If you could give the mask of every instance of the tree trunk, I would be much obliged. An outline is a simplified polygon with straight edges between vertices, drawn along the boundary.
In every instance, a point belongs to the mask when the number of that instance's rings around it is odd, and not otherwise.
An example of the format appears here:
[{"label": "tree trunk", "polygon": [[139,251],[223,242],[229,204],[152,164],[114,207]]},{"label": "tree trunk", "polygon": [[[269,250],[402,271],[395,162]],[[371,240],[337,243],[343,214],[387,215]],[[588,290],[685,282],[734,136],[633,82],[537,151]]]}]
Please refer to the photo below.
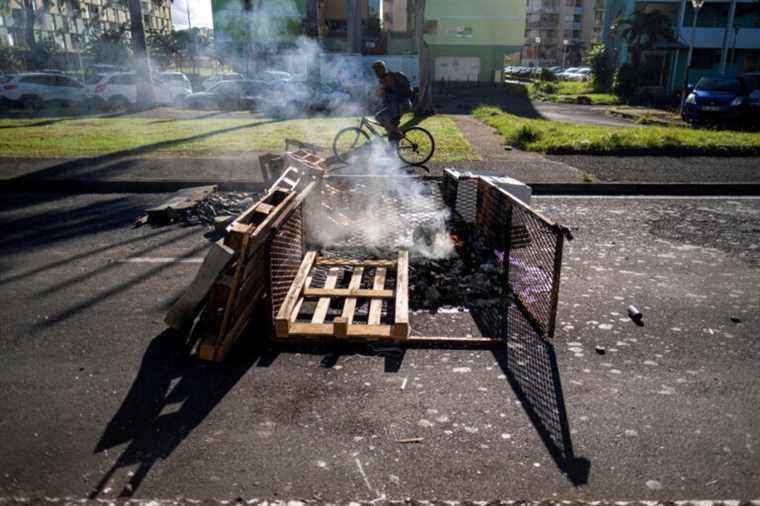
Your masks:
[{"label": "tree trunk", "polygon": [[32,55],[35,46],[34,29],[36,19],[35,12],[31,4],[36,0],[25,0],[23,4],[24,12],[24,41],[27,49],[26,58],[27,70],[32,70],[33,62],[32,64],[33,53]]},{"label": "tree trunk", "polygon": [[415,5],[415,36],[416,48],[418,52],[420,77],[419,80],[419,95],[414,110],[415,115],[422,116],[428,115],[433,113],[432,102],[432,78],[429,57],[428,46],[424,39],[425,11],[425,0],[416,0]]},{"label": "tree trunk", "polygon": [[[317,46],[321,50],[319,31],[319,0],[307,0],[307,19],[306,34]],[[314,87],[318,86],[321,81],[320,51],[316,51],[306,63],[307,80],[310,86]]]},{"label": "tree trunk", "polygon": [[359,0],[347,0],[346,5],[347,35],[348,40],[349,52],[359,54],[361,53],[362,38],[361,27],[361,15],[359,5]]},{"label": "tree trunk", "polygon": [[133,52],[133,60],[138,83],[137,84],[138,95],[137,99],[139,108],[146,109],[152,107],[155,102],[155,98],[150,67],[149,55],[146,43],[141,4],[141,0],[129,0],[131,36]]}]

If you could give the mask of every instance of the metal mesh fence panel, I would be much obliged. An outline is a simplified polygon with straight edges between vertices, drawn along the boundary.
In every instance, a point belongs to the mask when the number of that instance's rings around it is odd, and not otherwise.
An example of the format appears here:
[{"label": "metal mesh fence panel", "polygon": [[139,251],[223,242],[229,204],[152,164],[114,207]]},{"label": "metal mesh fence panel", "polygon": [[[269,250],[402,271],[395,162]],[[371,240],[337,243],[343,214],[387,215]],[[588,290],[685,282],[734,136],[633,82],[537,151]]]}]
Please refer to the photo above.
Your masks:
[{"label": "metal mesh fence panel", "polygon": [[296,275],[304,255],[304,244],[303,205],[299,205],[276,232],[271,241],[270,248],[270,256],[271,296],[273,315],[276,315]]},{"label": "metal mesh fence panel", "polygon": [[486,246],[494,250],[505,272],[504,280],[507,284],[504,291],[505,295],[513,299],[536,329],[545,338],[553,338],[557,304],[563,243],[566,229],[549,221],[506,191],[482,178],[479,182],[477,197],[477,228]]}]

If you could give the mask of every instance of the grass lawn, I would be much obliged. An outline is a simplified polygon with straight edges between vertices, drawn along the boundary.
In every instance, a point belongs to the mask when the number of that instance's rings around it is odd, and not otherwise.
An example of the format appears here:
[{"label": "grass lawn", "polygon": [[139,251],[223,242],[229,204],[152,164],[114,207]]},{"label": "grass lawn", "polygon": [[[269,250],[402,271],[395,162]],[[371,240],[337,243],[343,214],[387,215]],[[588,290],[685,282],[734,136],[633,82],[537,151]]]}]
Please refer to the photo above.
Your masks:
[{"label": "grass lawn", "polygon": [[680,127],[652,126],[633,128],[581,125],[537,119],[529,119],[505,113],[496,107],[484,107],[477,108],[473,113],[476,118],[497,129],[504,138],[506,143],[525,150],[562,154],[630,154],[634,153],[649,154],[735,155],[760,155],[760,133],[704,130]]},{"label": "grass lawn", "polygon": [[586,82],[568,82],[561,81],[553,83],[532,83],[529,87],[529,94],[532,99],[564,103],[578,103],[579,97],[586,97],[592,105],[613,105],[621,103],[620,99],[616,95],[608,93],[597,93],[593,91],[592,83]]},{"label": "grass lawn", "polygon": [[[0,156],[13,157],[39,157],[64,158],[91,157],[125,151],[129,154],[152,157],[219,157],[240,156],[253,151],[283,151],[286,138],[292,138],[331,148],[333,136],[341,128],[358,125],[357,118],[315,118],[278,121],[266,118],[247,118],[241,114],[231,118],[165,119],[132,115],[119,117],[76,117],[50,120],[40,119],[0,119]],[[421,125],[429,130],[436,140],[436,151],[433,161],[446,162],[477,159],[477,154],[452,121],[444,116],[433,116],[422,121]]]}]

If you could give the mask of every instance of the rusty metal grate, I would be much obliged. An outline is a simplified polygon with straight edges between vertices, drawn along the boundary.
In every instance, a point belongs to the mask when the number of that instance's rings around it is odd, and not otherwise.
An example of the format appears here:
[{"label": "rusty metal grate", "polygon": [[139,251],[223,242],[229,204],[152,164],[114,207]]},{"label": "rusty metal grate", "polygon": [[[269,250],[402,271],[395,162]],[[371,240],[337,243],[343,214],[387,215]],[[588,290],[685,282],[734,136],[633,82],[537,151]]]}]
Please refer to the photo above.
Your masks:
[{"label": "rusty metal grate", "polygon": [[270,269],[271,295],[273,315],[276,315],[295,277],[304,254],[303,203],[295,209],[284,223],[277,231],[271,240],[270,249]]},{"label": "rusty metal grate", "polygon": [[564,239],[572,237],[567,229],[548,220],[524,203],[488,180],[480,179],[477,196],[477,229],[485,244],[498,258],[504,272],[503,278],[507,284],[504,295],[515,302],[543,338],[553,338],[554,333]]}]

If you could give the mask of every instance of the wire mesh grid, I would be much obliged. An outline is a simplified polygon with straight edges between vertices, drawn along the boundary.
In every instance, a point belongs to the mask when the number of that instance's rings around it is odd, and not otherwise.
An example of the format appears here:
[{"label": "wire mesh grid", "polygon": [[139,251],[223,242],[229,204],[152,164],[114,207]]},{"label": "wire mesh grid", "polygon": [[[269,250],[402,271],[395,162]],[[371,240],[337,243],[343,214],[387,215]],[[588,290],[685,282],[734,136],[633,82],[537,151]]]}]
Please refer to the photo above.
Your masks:
[{"label": "wire mesh grid", "polygon": [[450,213],[438,184],[426,184],[414,178],[332,176],[323,182],[320,189],[313,197],[308,199],[306,217],[307,242],[328,248],[351,250],[367,257],[368,252],[372,256],[407,248],[414,242],[413,232],[428,229],[443,229]]},{"label": "wire mesh grid", "polygon": [[522,248],[510,248],[508,257],[509,283],[511,292],[516,300],[545,337],[553,337],[554,320],[558,293],[558,276],[555,281],[555,272],[560,243],[559,230],[546,222],[528,208],[521,205],[512,205],[512,219],[522,224],[531,240]]},{"label": "wire mesh grid", "polygon": [[514,299],[537,329],[546,338],[553,337],[559,278],[556,274],[561,258],[561,229],[541,216],[509,193],[487,181],[480,179],[477,194],[477,228],[485,243],[494,250],[502,266],[509,273],[504,278],[508,285],[504,293]]},{"label": "wire mesh grid", "polygon": [[273,314],[275,317],[296,275],[304,255],[304,234],[303,205],[299,205],[291,214],[275,234],[270,243],[270,265],[271,295]]}]

